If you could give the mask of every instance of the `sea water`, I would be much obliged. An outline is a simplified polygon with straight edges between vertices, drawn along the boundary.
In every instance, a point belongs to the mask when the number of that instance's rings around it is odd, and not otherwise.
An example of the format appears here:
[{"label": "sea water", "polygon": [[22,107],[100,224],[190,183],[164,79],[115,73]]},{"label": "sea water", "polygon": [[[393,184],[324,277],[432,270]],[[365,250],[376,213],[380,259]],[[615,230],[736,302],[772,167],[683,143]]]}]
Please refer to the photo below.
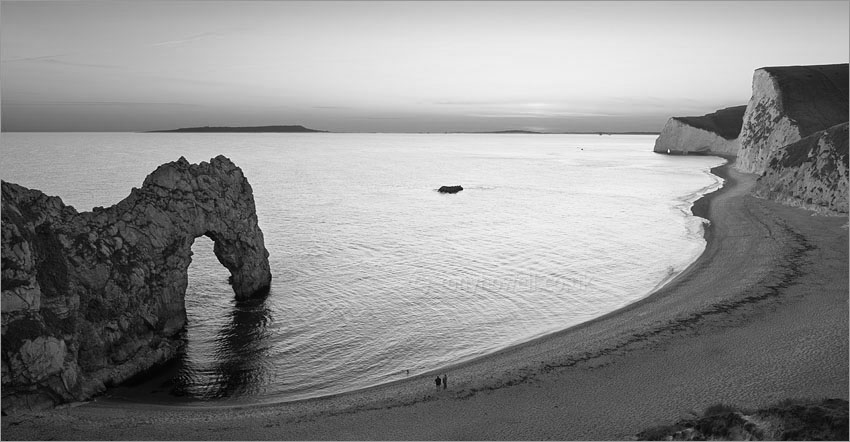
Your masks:
[{"label": "sea water", "polygon": [[[264,231],[273,277],[268,299],[238,304],[206,236],[195,240],[186,299],[188,319],[186,351],[169,375],[164,392],[188,402],[240,403],[296,400],[358,389],[453,364],[587,321],[640,299],[691,263],[705,248],[701,219],[690,215],[691,202],[722,184],[708,169],[724,162],[716,157],[674,157],[652,153],[653,136],[428,134],[235,134],[101,133],[2,133],[2,179],[58,196],[81,211],[117,203],[159,165],[183,157],[196,164],[223,153],[241,167],[253,188],[260,228]],[[463,185],[464,191],[451,195],[436,192],[441,185]]]}]

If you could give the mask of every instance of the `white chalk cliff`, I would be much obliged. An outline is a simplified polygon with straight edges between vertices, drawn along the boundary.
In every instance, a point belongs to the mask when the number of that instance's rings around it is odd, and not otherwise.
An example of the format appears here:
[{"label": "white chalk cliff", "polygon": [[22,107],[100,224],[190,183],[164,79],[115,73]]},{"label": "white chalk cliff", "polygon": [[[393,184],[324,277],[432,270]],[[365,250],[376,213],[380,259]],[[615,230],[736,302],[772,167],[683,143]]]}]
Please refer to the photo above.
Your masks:
[{"label": "white chalk cliff", "polygon": [[[773,67],[758,68],[753,75],[752,96],[742,115],[731,111],[741,108],[730,108],[700,117],[674,117],[668,121],[655,144],[654,152],[677,154],[699,153],[706,154],[731,154],[737,157],[735,167],[744,172],[760,174],[753,194],[787,204],[829,214],[846,214],[848,210],[847,124],[848,119],[848,64],[832,65]],[[740,133],[735,140],[730,139],[736,124]]]},{"label": "white chalk cliff", "polygon": [[848,64],[838,65],[772,67],[757,69],[753,76],[752,95],[744,115],[740,139],[741,145],[736,166],[740,171],[762,174],[780,149],[814,133],[848,121]]},{"label": "white chalk cliff", "polygon": [[740,132],[743,116],[746,106],[738,106],[719,110],[700,117],[671,117],[665,125],[655,143],[654,151],[659,153],[680,154],[691,154],[695,153],[706,154],[713,153],[720,154],[735,155],[739,147],[738,136]]}]

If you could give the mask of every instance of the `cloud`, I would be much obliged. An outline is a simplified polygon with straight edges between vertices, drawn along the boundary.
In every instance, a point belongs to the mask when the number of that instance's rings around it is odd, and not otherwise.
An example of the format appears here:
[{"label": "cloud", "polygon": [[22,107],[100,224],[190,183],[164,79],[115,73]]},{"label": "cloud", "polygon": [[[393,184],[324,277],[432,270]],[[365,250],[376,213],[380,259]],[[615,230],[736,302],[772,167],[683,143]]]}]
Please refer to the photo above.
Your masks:
[{"label": "cloud", "polygon": [[18,58],[0,61],[0,63],[43,63],[47,63],[55,65],[67,66],[90,67],[108,69],[116,69],[121,68],[121,66],[115,65],[90,63],[61,60],[61,58],[74,56],[82,54],[55,54],[31,57]]},{"label": "cloud", "polygon": [[[79,53],[62,53],[0,60],[1,63],[40,62],[71,66],[90,67],[112,69],[121,68],[121,66],[105,64],[88,63],[63,60],[61,58],[76,56],[111,54],[114,50]],[[216,31],[205,32],[188,36],[184,38],[168,40],[145,45],[142,47],[152,47],[173,46],[196,41],[208,38],[226,35],[238,31],[244,30],[246,28],[229,28]]]},{"label": "cloud", "polygon": [[121,67],[116,65],[98,64],[62,60],[59,58],[69,57],[83,54],[75,54],[71,53],[69,54],[55,54],[31,57],[26,57],[3,60],[0,61],[2,63],[18,63],[22,62],[41,63],[47,63],[72,66],[92,67],[103,68],[108,68],[112,69]]},{"label": "cloud", "polygon": [[59,57],[63,57],[73,55],[75,54],[50,54],[52,55],[47,55],[28,57],[21,57],[12,59],[0,60],[0,62],[5,63],[27,62],[30,61],[49,61]]},{"label": "cloud", "polygon": [[603,117],[608,117],[621,114],[618,112],[614,112],[593,103],[587,103],[582,100],[565,100],[543,101],[524,100],[508,101],[504,100],[498,101],[488,101],[441,101],[433,103],[442,106],[450,106],[452,113],[463,112],[465,116],[479,118],[519,118],[524,119],[547,118]]},{"label": "cloud", "polygon": [[442,101],[436,101],[432,103],[437,105],[460,106],[518,106],[523,104],[523,102],[498,100],[444,100]]},{"label": "cloud", "polygon": [[406,119],[406,117],[394,116],[353,116],[348,118],[359,120],[399,120]]},{"label": "cloud", "polygon": [[540,118],[554,118],[589,117],[609,117],[618,115],[619,114],[592,112],[516,112],[512,113],[483,113],[467,114],[468,117],[483,118],[525,118],[529,119]]},{"label": "cloud", "polygon": [[170,40],[151,44],[149,46],[153,47],[162,46],[176,45],[184,43],[192,42],[196,41],[213,36],[217,36],[219,33],[208,32],[204,32],[206,33],[197,34],[186,38],[174,40]]},{"label": "cloud", "polygon": [[234,28],[229,28],[216,31],[205,32],[188,36],[184,38],[170,40],[149,44],[148,47],[170,46],[193,42],[212,37],[217,37],[230,34],[247,29],[242,27],[238,27]]},{"label": "cloud", "polygon": [[54,101],[52,102],[41,102],[21,103],[13,102],[9,103],[3,102],[2,106],[171,106],[194,107],[201,107],[201,105],[187,103],[165,102],[142,102],[120,101]]},{"label": "cloud", "polygon": [[89,63],[85,63],[69,61],[65,61],[56,59],[47,59],[41,61],[45,62],[60,65],[68,66],[89,67],[108,69],[118,69],[123,67],[116,65],[99,64]]}]

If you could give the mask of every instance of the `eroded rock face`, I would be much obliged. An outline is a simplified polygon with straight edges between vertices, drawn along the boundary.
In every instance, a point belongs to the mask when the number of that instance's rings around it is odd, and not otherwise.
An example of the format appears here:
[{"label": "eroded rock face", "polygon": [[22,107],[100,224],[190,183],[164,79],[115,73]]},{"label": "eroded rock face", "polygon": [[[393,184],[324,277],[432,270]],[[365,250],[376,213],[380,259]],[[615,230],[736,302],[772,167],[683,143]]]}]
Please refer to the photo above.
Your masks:
[{"label": "eroded rock face", "polygon": [[738,106],[719,110],[700,117],[673,117],[668,120],[655,142],[654,152],[676,154],[703,153],[701,154],[712,153],[733,155],[737,154],[739,147],[738,137],[740,133],[746,106]]},{"label": "eroded rock face", "polygon": [[208,162],[192,165],[184,159],[162,165],[146,178],[142,186],[113,207],[80,213],[57,198],[10,183],[2,182],[2,405],[4,411],[48,406],[67,401],[83,400],[175,356],[181,347],[186,317],[184,301],[193,240],[203,234],[214,240],[214,254],[230,272],[236,298],[266,295],[271,279],[265,242],[257,220],[252,189],[240,168],[221,155]]},{"label": "eroded rock face", "polygon": [[771,159],[763,176],[758,179],[753,191],[756,196],[775,200],[784,204],[804,208],[826,214],[848,214],[848,183],[850,179],[848,172],[848,123],[843,123],[808,136],[779,150]]},{"label": "eroded rock face", "polygon": [[747,107],[740,137],[740,148],[736,167],[743,172],[762,174],[780,149],[816,132],[824,130],[848,120],[848,64],[834,65],[773,67],[757,69],[753,77],[752,96]]}]

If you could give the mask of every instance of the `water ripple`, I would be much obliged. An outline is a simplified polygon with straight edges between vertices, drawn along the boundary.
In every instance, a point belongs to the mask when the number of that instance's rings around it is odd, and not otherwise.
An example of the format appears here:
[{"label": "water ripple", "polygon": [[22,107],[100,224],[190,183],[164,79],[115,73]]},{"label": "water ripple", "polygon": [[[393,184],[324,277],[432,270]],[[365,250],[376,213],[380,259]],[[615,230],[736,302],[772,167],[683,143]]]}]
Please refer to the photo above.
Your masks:
[{"label": "water ripple", "polygon": [[[642,297],[660,281],[691,263],[704,246],[699,222],[685,216],[691,201],[717,183],[706,171],[720,161],[710,157],[671,157],[651,155],[653,136],[520,136],[321,134],[215,134],[12,134],[4,134],[3,179],[58,195],[81,210],[116,203],[158,165],[182,155],[194,163],[224,153],[243,169],[251,182],[274,276],[269,296],[265,300],[238,304],[207,238],[196,239],[186,298],[188,324],[186,348],[175,374],[164,381],[172,394],[193,401],[255,402],[299,399],[360,388],[443,366],[591,319]],[[434,188],[461,183],[465,190],[455,195],[438,194]]]}]

